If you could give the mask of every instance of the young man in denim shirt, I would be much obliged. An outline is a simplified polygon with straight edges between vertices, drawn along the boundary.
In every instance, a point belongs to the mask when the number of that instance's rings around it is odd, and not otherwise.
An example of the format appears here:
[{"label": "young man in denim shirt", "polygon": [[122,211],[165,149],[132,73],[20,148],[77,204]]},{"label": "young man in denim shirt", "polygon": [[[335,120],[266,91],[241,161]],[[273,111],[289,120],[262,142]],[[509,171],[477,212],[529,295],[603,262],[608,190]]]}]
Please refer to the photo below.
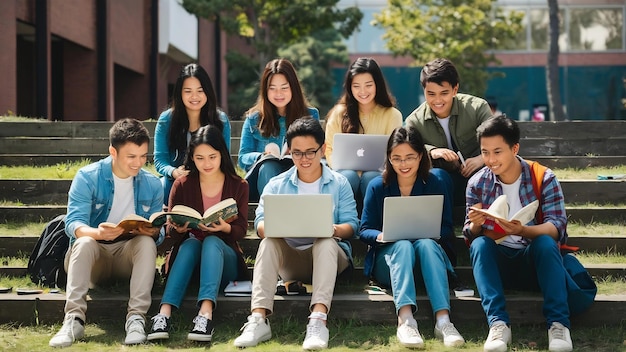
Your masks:
[{"label": "young man in denim shirt", "polygon": [[[263,238],[259,246],[254,269],[251,308],[252,313],[242,328],[242,334],[233,342],[236,347],[251,347],[271,338],[271,329],[266,316],[272,313],[278,274],[285,280],[297,279],[302,280],[312,278],[313,289],[310,306],[311,312],[303,345],[304,350],[314,350],[327,348],[329,332],[326,326],[327,315],[330,309],[337,275],[351,265],[351,247],[347,240],[355,234],[358,228],[356,205],[351,187],[346,178],[340,174],[331,170],[321,162],[325,147],[325,134],[319,122],[315,118],[303,117],[293,122],[287,131],[286,138],[295,166],[270,180],[264,189],[256,213],[255,224],[259,237]],[[264,209],[263,194],[308,194],[329,194],[333,195],[334,215],[333,238],[265,238],[264,225]]]},{"label": "young man in denim shirt", "polygon": [[145,315],[151,304],[151,291],[155,274],[156,248],[155,237],[162,241],[161,228],[144,225],[127,235],[122,228],[102,225],[106,222],[116,224],[129,214],[136,214],[146,218],[163,208],[163,188],[157,177],[142,169],[147,159],[149,140],[149,133],[142,123],[133,119],[124,119],[115,123],[109,133],[110,142],[109,157],[81,168],[73,180],[68,195],[68,210],[65,230],[70,239],[70,248],[65,258],[65,267],[68,274],[66,292],[65,316],[62,328],[48,343],[53,347],[66,347],[84,336],[84,325],[87,307],[86,296],[91,285],[113,279],[130,279],[130,296],[126,318],[126,344],[136,344],[145,342]]},{"label": "young man in denim shirt", "polygon": [[532,171],[528,163],[517,155],[519,151],[520,132],[516,122],[501,115],[483,123],[476,129],[485,166],[469,179],[466,194],[467,212],[463,233],[470,242],[470,253],[475,281],[491,331],[483,347],[486,352],[506,351],[512,339],[509,316],[505,308],[504,288],[523,289],[540,289],[543,295],[543,312],[547,322],[549,345],[549,351],[571,351],[573,347],[569,329],[570,325],[566,273],[558,243],[565,243],[567,238],[566,228],[567,220],[562,189],[551,169],[546,169],[543,177],[539,200],[542,218],[525,223],[515,220],[508,221],[490,217],[471,208],[487,208],[501,195],[506,195],[509,213],[505,215],[507,219],[524,207],[537,199],[532,180]]}]

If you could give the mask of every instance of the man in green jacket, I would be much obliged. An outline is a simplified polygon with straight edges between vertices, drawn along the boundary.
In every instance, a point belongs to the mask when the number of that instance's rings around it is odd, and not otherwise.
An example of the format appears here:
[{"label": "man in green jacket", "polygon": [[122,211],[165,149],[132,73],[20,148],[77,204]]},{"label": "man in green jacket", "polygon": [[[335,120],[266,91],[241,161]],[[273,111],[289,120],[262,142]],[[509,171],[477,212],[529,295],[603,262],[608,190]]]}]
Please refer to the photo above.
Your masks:
[{"label": "man in green jacket", "polygon": [[[466,94],[458,93],[459,85],[459,75],[453,63],[446,58],[437,58],[424,65],[420,76],[420,80],[426,100],[405,119],[405,126],[417,129],[423,137],[434,167],[442,168],[449,172],[453,185],[452,193],[455,205],[464,205],[465,197],[465,190],[469,177],[484,165],[480,153],[480,147],[476,137],[476,128],[483,122],[491,117],[492,113],[487,101],[481,98]],[[456,261],[451,244],[446,244],[444,239],[442,244],[454,265]]]}]

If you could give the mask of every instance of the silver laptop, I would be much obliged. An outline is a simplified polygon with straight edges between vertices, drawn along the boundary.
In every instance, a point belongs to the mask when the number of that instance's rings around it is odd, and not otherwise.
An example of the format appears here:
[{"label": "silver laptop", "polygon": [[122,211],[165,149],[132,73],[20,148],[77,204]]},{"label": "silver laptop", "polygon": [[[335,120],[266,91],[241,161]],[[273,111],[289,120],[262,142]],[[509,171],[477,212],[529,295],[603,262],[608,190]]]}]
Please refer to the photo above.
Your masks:
[{"label": "silver laptop", "polygon": [[332,195],[328,194],[267,194],[262,196],[264,205],[264,232],[266,237],[287,238],[309,238],[332,237],[334,220],[333,213],[333,204]]},{"label": "silver laptop", "polygon": [[444,195],[423,195],[421,196],[397,197],[388,197],[384,199],[383,208],[383,237],[381,242],[392,242],[406,239],[410,240],[426,238],[437,239],[441,238],[440,237]]},{"label": "silver laptop", "polygon": [[384,135],[362,134],[342,133],[338,133],[334,135],[333,143],[332,162],[332,168],[336,170],[346,169],[349,170],[372,171],[381,171],[385,164],[387,143],[390,136]]}]

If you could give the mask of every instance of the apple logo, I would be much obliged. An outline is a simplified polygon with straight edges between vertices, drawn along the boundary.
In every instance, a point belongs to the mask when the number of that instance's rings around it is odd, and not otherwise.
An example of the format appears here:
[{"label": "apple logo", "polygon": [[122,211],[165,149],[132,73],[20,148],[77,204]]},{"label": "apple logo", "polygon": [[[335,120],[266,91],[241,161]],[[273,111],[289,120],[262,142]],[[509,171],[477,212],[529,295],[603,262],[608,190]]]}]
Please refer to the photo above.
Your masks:
[{"label": "apple logo", "polygon": [[359,148],[356,153],[357,153],[358,158],[359,157],[363,157],[364,155],[364,148]]}]

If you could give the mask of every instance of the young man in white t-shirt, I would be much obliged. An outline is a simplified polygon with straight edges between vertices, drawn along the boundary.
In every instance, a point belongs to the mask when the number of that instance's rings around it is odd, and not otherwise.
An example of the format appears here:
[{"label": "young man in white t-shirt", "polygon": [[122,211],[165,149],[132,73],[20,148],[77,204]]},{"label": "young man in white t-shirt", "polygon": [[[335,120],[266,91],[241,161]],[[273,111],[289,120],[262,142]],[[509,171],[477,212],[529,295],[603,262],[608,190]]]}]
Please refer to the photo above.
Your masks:
[{"label": "young man in white t-shirt", "polygon": [[65,258],[65,268],[68,273],[66,291],[65,318],[62,328],[48,343],[53,347],[66,347],[84,336],[84,326],[87,308],[86,296],[89,288],[95,284],[113,279],[130,280],[130,292],[125,327],[126,333],[125,344],[137,344],[145,342],[145,315],[151,304],[151,292],[155,275],[156,243],[162,241],[163,237],[159,227],[144,225],[128,234],[120,227],[107,226],[102,223],[117,223],[129,214],[137,214],[147,219],[155,212],[162,210],[163,198],[163,188],[158,178],[142,168],[146,162],[150,138],[148,131],[141,122],[133,119],[124,119],[116,122],[109,131],[110,146],[109,150],[110,156],[80,169],[73,180],[68,195],[68,210],[65,222],[65,230],[70,239],[70,247]]},{"label": "young man in white t-shirt", "polygon": [[[332,300],[337,275],[349,267],[352,262],[350,245],[348,241],[358,230],[358,220],[356,206],[351,186],[344,176],[332,170],[321,162],[325,148],[325,134],[318,120],[308,117],[302,117],[293,122],[287,130],[286,139],[295,165],[285,172],[271,179],[264,189],[256,211],[255,227],[259,236],[262,240],[259,246],[254,267],[251,303],[251,314],[242,328],[242,333],[234,342],[235,347],[252,347],[271,338],[272,334],[267,316],[273,312],[274,298],[278,276],[285,280],[298,280],[306,282],[312,282],[313,288],[310,305],[310,314],[303,346],[304,350],[317,350],[327,348],[329,333],[326,323]],[[263,195],[269,194],[313,194],[333,194],[334,233],[332,238],[265,238]],[[315,211],[315,209],[302,209],[302,211]]]},{"label": "young man in white t-shirt", "polygon": [[566,282],[567,275],[558,244],[567,241],[566,225],[567,220],[562,189],[551,169],[546,169],[543,177],[539,200],[542,217],[523,224],[518,220],[507,221],[492,218],[471,208],[487,208],[501,195],[505,194],[509,205],[508,219],[523,207],[537,199],[532,180],[532,171],[528,163],[518,155],[519,149],[520,132],[516,122],[501,115],[488,120],[478,127],[477,132],[482,157],[486,166],[473,175],[468,182],[466,194],[467,212],[463,233],[467,240],[471,242],[470,253],[475,281],[490,328],[484,347],[486,352],[506,351],[512,339],[509,316],[505,308],[504,288],[521,289],[539,289],[543,294],[543,311],[547,322],[550,351],[569,351],[573,350],[570,332],[570,315]]}]

